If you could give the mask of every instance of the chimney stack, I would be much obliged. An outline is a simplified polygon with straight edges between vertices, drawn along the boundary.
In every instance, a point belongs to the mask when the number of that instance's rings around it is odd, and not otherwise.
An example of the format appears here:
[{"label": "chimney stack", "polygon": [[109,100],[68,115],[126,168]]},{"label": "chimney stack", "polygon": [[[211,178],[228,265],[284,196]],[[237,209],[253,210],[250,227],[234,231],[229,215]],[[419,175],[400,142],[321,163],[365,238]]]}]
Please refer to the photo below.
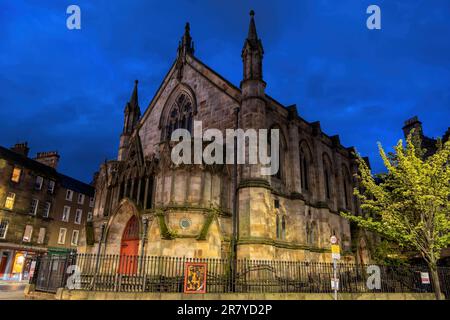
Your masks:
[{"label": "chimney stack", "polygon": [[411,132],[414,128],[414,134],[417,135],[417,134],[421,136],[423,135],[422,128],[422,124],[419,120],[417,116],[414,116],[414,117],[405,121],[405,124],[403,128],[404,135],[406,139]]},{"label": "chimney stack", "polygon": [[30,150],[28,146],[27,142],[23,142],[21,143],[17,143],[12,147],[10,149],[15,152],[19,154],[23,155],[26,157],[28,157],[29,150]]},{"label": "chimney stack", "polygon": [[38,152],[36,157],[37,158],[33,159],[43,164],[53,168],[56,170],[59,162],[60,156],[57,151],[50,151],[48,152]]}]

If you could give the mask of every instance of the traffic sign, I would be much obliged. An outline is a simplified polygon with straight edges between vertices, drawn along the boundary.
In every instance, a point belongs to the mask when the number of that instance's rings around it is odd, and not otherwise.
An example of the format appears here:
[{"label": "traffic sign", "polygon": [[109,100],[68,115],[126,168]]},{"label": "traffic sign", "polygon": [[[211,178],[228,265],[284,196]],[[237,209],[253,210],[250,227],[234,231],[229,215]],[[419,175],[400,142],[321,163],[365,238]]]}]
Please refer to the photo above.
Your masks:
[{"label": "traffic sign", "polygon": [[331,286],[332,290],[337,290],[335,291],[339,290],[339,279],[337,278],[332,278],[331,281]]},{"label": "traffic sign", "polygon": [[340,260],[340,246],[338,245],[332,245],[331,248],[332,255],[332,259]]},{"label": "traffic sign", "polygon": [[427,272],[421,272],[421,280],[422,284],[430,284],[430,280],[429,273]]}]

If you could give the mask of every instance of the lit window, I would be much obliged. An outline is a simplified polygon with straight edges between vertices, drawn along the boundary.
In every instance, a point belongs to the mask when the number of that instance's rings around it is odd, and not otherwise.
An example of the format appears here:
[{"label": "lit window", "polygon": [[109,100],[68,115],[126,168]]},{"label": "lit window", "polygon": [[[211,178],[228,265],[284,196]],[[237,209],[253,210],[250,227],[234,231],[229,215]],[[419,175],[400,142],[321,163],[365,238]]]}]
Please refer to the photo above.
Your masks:
[{"label": "lit window", "polygon": [[25,231],[23,237],[23,242],[31,242],[32,233],[33,231],[33,227],[31,225],[27,225],[25,229]]},{"label": "lit window", "polygon": [[7,220],[0,220],[0,239],[5,239],[6,237],[7,232],[9,223]]},{"label": "lit window", "polygon": [[13,170],[11,178],[11,181],[17,183],[20,181],[21,171],[21,169],[17,167],[16,166]]},{"label": "lit window", "polygon": [[67,230],[66,228],[60,228],[59,233],[58,240],[58,244],[65,244],[65,241]]},{"label": "lit window", "polygon": [[82,211],[81,209],[77,209],[76,211],[75,218],[75,223],[77,224],[81,224],[82,216]]},{"label": "lit window", "polygon": [[43,181],[43,177],[39,176],[37,176],[36,179],[35,184],[35,188],[36,190],[40,190],[42,189]]},{"label": "lit window", "polygon": [[46,202],[45,205],[43,216],[43,217],[48,218],[50,214],[51,204],[51,202]]},{"label": "lit window", "polygon": [[73,230],[71,241],[71,245],[73,246],[77,246],[78,245],[79,235],[79,231],[77,230]]},{"label": "lit window", "polygon": [[51,180],[50,179],[48,186],[48,190],[47,188],[48,193],[53,194],[55,186],[55,181]]},{"label": "lit window", "polygon": [[15,198],[15,193],[8,192],[5,203],[5,208],[12,210],[14,206]]},{"label": "lit window", "polygon": [[32,215],[36,215],[38,207],[39,200],[34,198],[33,198],[31,202],[31,206],[29,214],[30,213]]},{"label": "lit window", "polygon": [[94,197],[90,197],[90,200],[89,205],[91,208],[94,207]]},{"label": "lit window", "polygon": [[88,222],[92,221],[93,217],[93,216],[92,212],[88,212],[87,216],[87,220]]},{"label": "lit window", "polygon": [[84,204],[85,196],[85,195],[80,193],[79,195],[78,193],[78,204]]},{"label": "lit window", "polygon": [[71,208],[68,206],[64,206],[63,212],[62,221],[67,222],[69,221],[70,211]]},{"label": "lit window", "polygon": [[44,228],[40,228],[37,242],[39,244],[43,244],[45,239],[46,229]]},{"label": "lit window", "polygon": [[73,195],[73,191],[69,189],[68,189],[66,193],[66,200],[68,201],[72,201]]}]

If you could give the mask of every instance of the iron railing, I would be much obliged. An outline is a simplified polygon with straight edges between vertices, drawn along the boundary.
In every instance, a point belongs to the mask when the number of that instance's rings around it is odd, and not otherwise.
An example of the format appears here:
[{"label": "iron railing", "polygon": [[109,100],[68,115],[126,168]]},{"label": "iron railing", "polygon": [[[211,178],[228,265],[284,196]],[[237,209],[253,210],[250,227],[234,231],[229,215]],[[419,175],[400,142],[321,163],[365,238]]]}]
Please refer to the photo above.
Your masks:
[{"label": "iron railing", "polygon": [[[333,276],[333,263],[256,260],[238,259],[235,278],[230,271],[230,261],[226,259],[203,259],[179,257],[103,255],[87,254],[78,254],[58,257],[47,256],[39,257],[36,270],[30,282],[35,283],[37,290],[55,292],[57,288],[66,286],[73,279],[78,279],[76,285],[79,290],[87,290],[121,292],[160,292],[175,293],[184,291],[185,262],[207,263],[206,287],[208,293],[225,293],[229,292],[248,293],[329,293],[333,292],[331,281]],[[370,288],[367,284],[369,278],[368,265],[337,263],[337,272],[339,283],[339,293],[366,293],[370,292],[391,293],[434,293],[432,283],[422,284],[421,272],[430,272],[426,266],[388,266],[378,265],[381,283],[379,288]],[[441,290],[449,298],[450,290],[450,268],[440,267],[438,271],[440,276]],[[69,266],[73,266],[70,272],[76,271],[79,277],[68,278],[72,275],[66,272]]]}]

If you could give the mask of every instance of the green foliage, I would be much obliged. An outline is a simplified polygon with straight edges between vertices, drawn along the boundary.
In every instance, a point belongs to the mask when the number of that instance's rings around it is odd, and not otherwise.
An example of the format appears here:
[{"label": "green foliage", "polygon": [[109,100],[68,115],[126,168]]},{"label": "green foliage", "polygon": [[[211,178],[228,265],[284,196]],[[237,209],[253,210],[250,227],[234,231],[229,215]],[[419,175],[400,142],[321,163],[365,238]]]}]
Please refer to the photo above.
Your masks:
[{"label": "green foliage", "polygon": [[343,212],[342,215],[362,227],[380,234],[386,239],[395,243],[402,249],[410,249],[418,251],[431,267],[435,267],[442,249],[448,247],[450,242],[450,141],[443,145],[439,142],[437,153],[423,160],[423,150],[418,150],[420,145],[414,135],[409,135],[405,148],[401,139],[395,148],[395,153],[388,156],[379,144],[379,151],[388,172],[380,177],[381,182],[377,184],[366,163],[362,158],[358,156],[359,172],[358,176],[360,188],[355,189],[354,193],[361,201],[364,216],[353,216]]}]

